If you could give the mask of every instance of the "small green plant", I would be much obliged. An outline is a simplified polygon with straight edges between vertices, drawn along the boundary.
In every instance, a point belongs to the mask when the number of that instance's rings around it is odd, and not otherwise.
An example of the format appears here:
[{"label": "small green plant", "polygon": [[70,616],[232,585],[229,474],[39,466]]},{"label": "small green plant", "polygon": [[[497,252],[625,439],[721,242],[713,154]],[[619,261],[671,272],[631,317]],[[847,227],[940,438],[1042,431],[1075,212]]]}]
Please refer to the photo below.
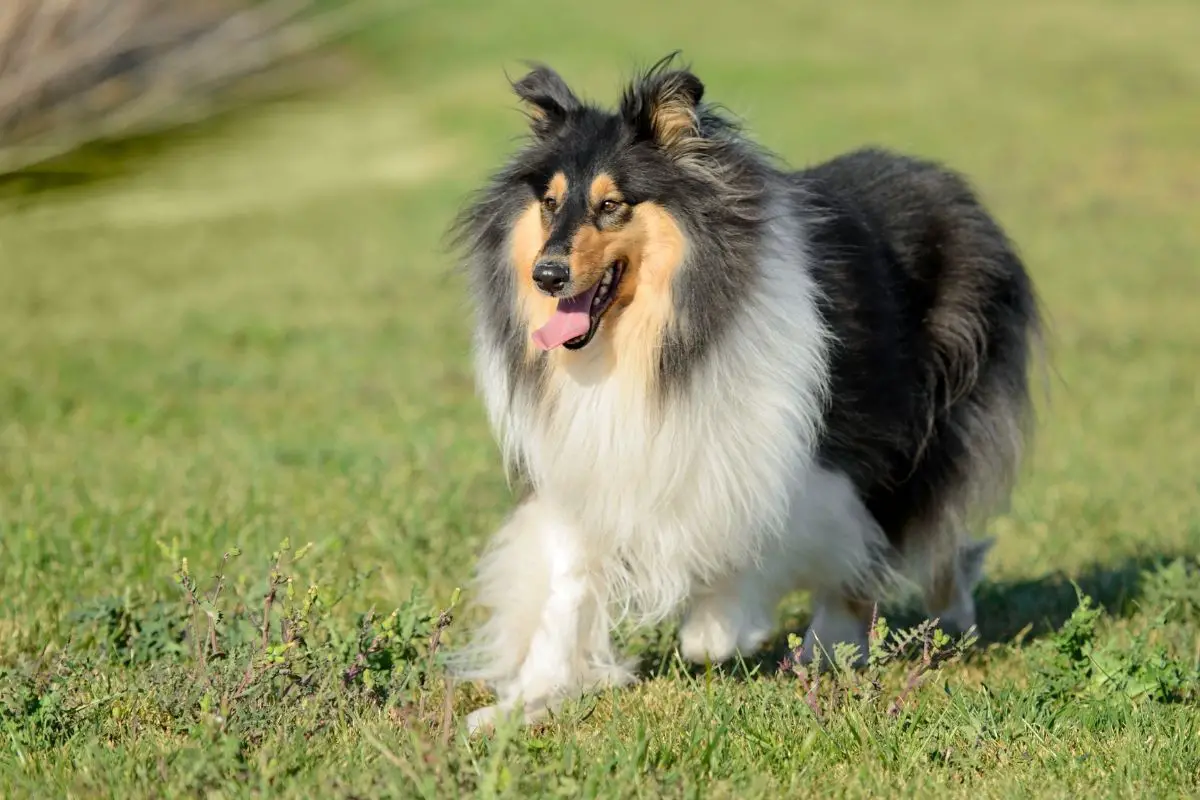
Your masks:
[{"label": "small green plant", "polygon": [[[1167,603],[1152,625],[1135,633],[1124,642],[1100,635],[1103,613],[1089,596],[1077,590],[1078,606],[1060,630],[1036,650],[1035,671],[1042,687],[1039,698],[1040,706],[1060,706],[1064,703],[1101,699],[1124,698],[1130,701],[1173,702],[1193,701],[1200,695],[1200,665],[1189,666],[1163,643],[1154,641],[1154,632],[1177,607]],[[1171,581],[1174,573],[1168,572],[1162,581]]]},{"label": "small green plant", "polygon": [[245,697],[261,695],[262,701],[339,690],[379,703],[403,704],[414,700],[416,691],[423,690],[438,658],[442,632],[452,623],[457,592],[448,609],[432,610],[415,589],[407,602],[384,616],[368,609],[349,630],[331,613],[343,597],[317,581],[298,591],[294,568],[313,552],[311,543],[294,550],[287,538],[271,556],[259,612],[253,612],[254,603],[233,603],[230,609],[221,608],[222,592],[226,585],[225,566],[241,552],[235,549],[225,554],[209,591],[201,591],[186,558],[180,560],[175,576],[191,615],[187,638],[199,673],[211,682],[220,678],[222,669],[209,669],[210,662],[227,659],[244,664],[236,685],[226,684],[221,702],[228,707]]},{"label": "small green plant", "polygon": [[1164,622],[1191,623],[1200,622],[1200,572],[1200,558],[1179,558],[1150,571],[1143,573],[1141,598],[1139,604],[1148,609],[1159,609],[1157,617]]},{"label": "small green plant", "polygon": [[315,580],[302,589],[295,567],[312,554],[311,544],[295,550],[286,538],[271,556],[261,594],[231,592],[227,570],[241,552],[234,548],[224,554],[210,582],[200,583],[192,564],[173,547],[159,546],[173,566],[178,596],[142,605],[126,596],[99,600],[74,616],[75,634],[65,648],[17,668],[0,669],[0,726],[17,752],[56,745],[86,722],[116,736],[133,729],[206,730],[222,741],[230,737],[240,747],[261,737],[270,720],[285,719],[304,730],[318,732],[342,714],[376,709],[423,728],[447,728],[451,720],[443,707],[435,716],[429,699],[439,693],[450,702],[439,662],[442,633],[452,624],[457,592],[446,609],[435,609],[415,590],[406,602],[382,616],[371,609],[349,620],[333,611],[346,596]]},{"label": "small green plant", "polygon": [[890,717],[898,717],[905,711],[920,686],[942,667],[959,660],[974,644],[977,638],[973,632],[954,641],[931,619],[909,629],[891,631],[885,618],[876,613],[870,626],[866,664],[860,667],[861,652],[856,645],[837,643],[830,663],[824,665],[822,650],[818,648],[811,663],[801,664],[802,639],[793,634],[788,637],[789,653],[780,668],[794,674],[801,684],[805,702],[818,720],[824,720],[850,705],[884,711]]}]

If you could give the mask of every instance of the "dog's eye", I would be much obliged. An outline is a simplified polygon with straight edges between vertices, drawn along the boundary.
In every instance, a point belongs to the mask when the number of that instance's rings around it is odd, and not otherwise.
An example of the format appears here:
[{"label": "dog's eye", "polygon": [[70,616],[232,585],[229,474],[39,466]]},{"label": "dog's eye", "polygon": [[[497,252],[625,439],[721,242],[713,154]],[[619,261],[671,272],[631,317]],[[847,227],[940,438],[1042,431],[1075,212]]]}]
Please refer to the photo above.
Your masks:
[{"label": "dog's eye", "polygon": [[542,200],[542,207],[548,212],[553,213],[557,207],[557,200],[552,197],[544,197]]},{"label": "dog's eye", "polygon": [[620,202],[609,199],[603,201],[600,206],[600,211],[603,213],[614,213],[620,206]]}]

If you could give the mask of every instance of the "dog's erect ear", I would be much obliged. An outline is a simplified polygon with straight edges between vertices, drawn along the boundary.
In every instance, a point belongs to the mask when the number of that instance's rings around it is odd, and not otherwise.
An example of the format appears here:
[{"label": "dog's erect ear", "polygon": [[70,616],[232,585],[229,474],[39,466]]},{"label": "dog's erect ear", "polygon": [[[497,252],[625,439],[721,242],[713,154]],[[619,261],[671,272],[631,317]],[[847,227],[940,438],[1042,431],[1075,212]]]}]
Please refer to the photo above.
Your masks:
[{"label": "dog's erect ear", "polygon": [[624,94],[620,107],[622,117],[632,128],[637,139],[653,142],[669,153],[683,148],[687,143],[700,138],[698,107],[705,91],[701,81],[687,69],[668,69],[676,54],[672,53],[649,69],[646,73],[632,83]]},{"label": "dog's erect ear", "polygon": [[514,92],[525,103],[533,131],[540,137],[552,132],[562,124],[570,113],[578,109],[582,105],[562,78],[552,69],[544,65],[530,65],[534,68],[525,76],[512,84]]}]

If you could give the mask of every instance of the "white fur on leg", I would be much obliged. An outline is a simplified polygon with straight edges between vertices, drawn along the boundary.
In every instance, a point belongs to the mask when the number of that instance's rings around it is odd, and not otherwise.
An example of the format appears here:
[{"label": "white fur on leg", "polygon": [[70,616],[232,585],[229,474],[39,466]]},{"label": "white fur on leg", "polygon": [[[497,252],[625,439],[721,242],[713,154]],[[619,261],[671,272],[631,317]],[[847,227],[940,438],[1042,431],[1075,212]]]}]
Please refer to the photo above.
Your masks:
[{"label": "white fur on leg", "polygon": [[[824,597],[838,598],[844,586],[857,583],[879,565],[872,560],[872,554],[886,538],[845,474],[814,467],[796,491],[791,505],[788,526],[781,536],[767,540],[758,559],[736,575],[727,575],[694,594],[680,633],[680,654],[692,662],[723,661],[737,653],[746,655],[757,650],[770,634],[776,606],[783,595],[797,588],[807,588]],[[827,628],[821,638],[851,628],[839,623],[839,609],[817,609]],[[865,635],[855,635],[849,641],[865,640]]]},{"label": "white fur on leg", "polygon": [[[542,566],[547,570],[545,598],[515,678],[498,687],[499,702],[496,710],[482,709],[473,715],[476,723],[493,720],[498,711],[510,711],[522,706],[526,723],[543,714],[554,701],[578,687],[584,679],[583,627],[593,616],[585,606],[591,601],[583,553],[574,531],[543,509],[539,519],[536,539],[540,550]],[[512,585],[509,591],[520,592],[519,586]],[[519,583],[519,575],[513,575],[514,583]]]},{"label": "white fur on leg", "polygon": [[865,663],[868,656],[869,641],[868,634],[869,620],[864,619],[862,614],[855,611],[845,599],[836,594],[825,594],[818,598],[814,616],[804,639],[801,657],[802,663],[812,663],[819,649],[822,663],[833,663],[837,644],[848,643],[857,646],[859,655],[855,663]]},{"label": "white fur on leg", "polygon": [[573,539],[574,533],[564,525],[550,525],[543,529],[542,544],[550,569],[549,592],[541,614],[540,623],[533,636],[525,659],[518,674],[515,690],[527,702],[536,703],[573,687],[583,672],[582,631],[586,604],[591,601],[582,551]]},{"label": "white fur on leg", "polygon": [[865,661],[868,656],[868,635],[869,619],[865,618],[860,605],[850,603],[845,596],[845,586],[857,585],[878,593],[886,589],[885,582],[895,579],[873,555],[887,539],[845,473],[814,469],[797,497],[792,526],[797,530],[783,554],[789,557],[775,559],[776,569],[790,566],[801,573],[799,585],[813,591],[815,602],[814,616],[804,639],[801,655],[802,662],[810,663],[820,648],[823,662],[832,662],[837,643],[848,643],[859,647],[859,661]]},{"label": "white fur on leg", "polygon": [[541,718],[570,695],[598,685],[628,683],[629,671],[612,656],[607,617],[577,529],[552,507],[534,498],[522,505],[497,536],[492,549],[483,563],[479,584],[481,599],[493,610],[472,653],[483,662],[472,673],[489,681],[498,693],[498,704],[472,712],[467,721],[470,730],[492,727],[498,717],[519,711],[525,724]]}]

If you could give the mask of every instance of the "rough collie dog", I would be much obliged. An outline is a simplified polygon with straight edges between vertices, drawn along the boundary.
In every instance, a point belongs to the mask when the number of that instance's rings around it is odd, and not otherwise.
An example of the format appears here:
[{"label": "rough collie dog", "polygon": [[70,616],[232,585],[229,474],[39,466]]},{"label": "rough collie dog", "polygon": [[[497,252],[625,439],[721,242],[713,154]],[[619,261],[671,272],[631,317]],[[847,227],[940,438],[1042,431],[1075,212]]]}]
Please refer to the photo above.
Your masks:
[{"label": "rough collie dog", "polygon": [[860,150],[803,171],[787,171],[704,98],[702,81],[668,57],[628,86],[615,113],[581,101],[556,72],[540,65],[513,85],[532,123],[529,141],[462,212],[457,227],[476,306],[475,353],[479,386],[508,468],[523,490],[522,498],[481,561],[476,589],[490,616],[463,654],[462,674],[489,681],[499,702],[470,716],[473,729],[510,710],[534,720],[571,694],[631,680],[631,671],[610,641],[614,624],[623,618],[650,625],[682,610],[680,651],[687,660],[715,662],[755,651],[771,633],[777,603],[789,590],[809,589],[816,601],[804,655],[847,641],[864,647],[873,603],[916,586],[930,614],[960,631],[975,624],[972,592],[986,547],[965,534],[1008,495],[1029,415],[1027,364],[1040,325],[1031,281],[1005,235],[960,177],[935,164],[877,150]]}]

